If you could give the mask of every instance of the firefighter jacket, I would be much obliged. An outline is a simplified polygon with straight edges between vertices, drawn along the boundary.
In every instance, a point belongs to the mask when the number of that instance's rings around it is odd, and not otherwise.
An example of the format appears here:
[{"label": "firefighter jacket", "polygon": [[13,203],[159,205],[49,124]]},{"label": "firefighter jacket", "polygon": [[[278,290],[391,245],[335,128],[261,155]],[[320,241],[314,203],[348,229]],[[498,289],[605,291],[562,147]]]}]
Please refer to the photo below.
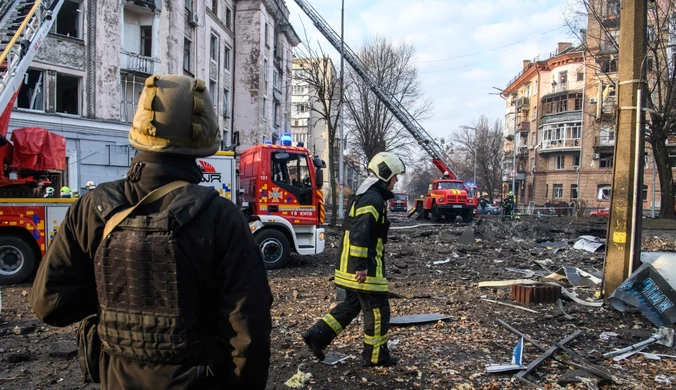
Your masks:
[{"label": "firefighter jacket", "polygon": [[[194,204],[203,204],[202,208],[182,226],[171,247],[164,245],[154,246],[152,272],[169,274],[160,252],[173,250],[190,259],[190,266],[173,270],[181,284],[187,279],[207,275],[198,281],[186,280],[201,302],[194,307],[196,297],[187,297],[190,308],[182,307],[179,316],[172,321],[159,314],[168,306],[161,304],[162,299],[187,299],[167,286],[171,281],[156,280],[154,297],[139,289],[135,302],[145,302],[149,309],[141,315],[131,310],[125,313],[119,304],[114,312],[109,305],[106,314],[102,304],[119,298],[113,293],[104,298],[96,294],[111,293],[111,287],[96,286],[107,273],[101,266],[114,260],[115,253],[120,256],[120,248],[109,248],[110,253],[98,250],[110,241],[107,237],[101,246],[104,221],[122,208],[130,207],[155,188],[177,180],[199,183],[202,177],[194,159],[151,153],[142,153],[135,157],[126,179],[100,186],[81,197],[68,211],[38,270],[30,297],[33,310],[39,318],[51,325],[64,326],[75,323],[92,314],[100,313],[99,334],[104,344],[100,365],[101,389],[219,389],[264,389],[267,381],[270,358],[271,307],[272,299],[264,264],[244,216],[233,203],[221,197],[195,200]],[[170,211],[175,218],[181,219],[183,211],[170,209],[186,188],[172,192],[155,202],[139,207],[132,215],[162,215],[162,211]],[[211,316],[206,317],[200,314],[203,305],[209,306]],[[126,276],[137,281],[143,277],[132,272]],[[130,288],[123,289],[117,294],[132,293]],[[140,254],[131,254],[129,258],[141,258]],[[150,336],[140,340],[133,335]],[[113,275],[125,277],[124,272]]]},{"label": "firefighter jacket", "polygon": [[[393,198],[393,194],[382,181],[376,181],[363,192],[359,191],[348,207],[348,214],[343,223],[344,230],[341,245],[340,256],[335,267],[335,284],[340,287],[360,292],[379,293],[388,293],[384,249],[390,224],[387,218],[386,211],[386,201]],[[362,271],[367,269],[367,277],[365,283],[360,283],[355,280],[356,271]]]}]

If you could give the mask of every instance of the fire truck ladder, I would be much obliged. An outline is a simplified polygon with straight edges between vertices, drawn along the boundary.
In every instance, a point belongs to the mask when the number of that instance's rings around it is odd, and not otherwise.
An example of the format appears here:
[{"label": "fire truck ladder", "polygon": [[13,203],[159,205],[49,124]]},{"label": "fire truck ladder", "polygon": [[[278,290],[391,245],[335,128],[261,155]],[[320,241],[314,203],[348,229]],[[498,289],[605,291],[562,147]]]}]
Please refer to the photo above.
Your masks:
[{"label": "fire truck ladder", "polygon": [[23,82],[24,75],[37,52],[40,45],[51,28],[53,21],[53,16],[57,14],[64,0],[38,0],[34,1],[22,0],[9,0],[0,5],[0,113],[4,110]]},{"label": "fire truck ladder", "polygon": [[[432,157],[434,165],[442,172],[447,171],[451,174],[453,179],[457,179],[458,176],[448,163],[443,150],[425,130],[419,123],[396,99],[392,98],[381,89],[374,79],[368,72],[355,53],[343,42],[343,57],[361,77],[371,90],[410,133],[422,148]],[[294,0],[298,5],[312,21],[316,27],[332,45],[336,50],[341,51],[341,38],[306,0]]]}]

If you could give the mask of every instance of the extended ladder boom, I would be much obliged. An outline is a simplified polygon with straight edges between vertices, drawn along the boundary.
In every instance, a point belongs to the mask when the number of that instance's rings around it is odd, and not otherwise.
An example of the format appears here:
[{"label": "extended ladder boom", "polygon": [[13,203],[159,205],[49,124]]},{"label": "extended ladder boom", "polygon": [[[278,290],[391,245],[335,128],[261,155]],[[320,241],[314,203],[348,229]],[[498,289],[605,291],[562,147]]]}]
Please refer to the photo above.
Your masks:
[{"label": "extended ladder boom", "polygon": [[23,0],[4,0],[0,8],[0,113],[3,112],[23,82],[24,75],[37,52],[40,45],[51,28],[53,21],[53,16],[59,12],[64,0],[37,0],[33,1]]},{"label": "extended ladder boom", "polygon": [[[457,179],[457,175],[445,159],[443,150],[408,111],[397,101],[384,93],[368,72],[355,53],[343,42],[342,44],[343,52],[343,57],[361,77],[371,90],[410,133],[422,148],[432,157],[434,165],[442,172],[447,171],[451,174],[453,179]],[[331,44],[336,50],[341,51],[341,38],[306,0],[294,0],[298,5],[306,14],[311,19],[315,26]]]}]

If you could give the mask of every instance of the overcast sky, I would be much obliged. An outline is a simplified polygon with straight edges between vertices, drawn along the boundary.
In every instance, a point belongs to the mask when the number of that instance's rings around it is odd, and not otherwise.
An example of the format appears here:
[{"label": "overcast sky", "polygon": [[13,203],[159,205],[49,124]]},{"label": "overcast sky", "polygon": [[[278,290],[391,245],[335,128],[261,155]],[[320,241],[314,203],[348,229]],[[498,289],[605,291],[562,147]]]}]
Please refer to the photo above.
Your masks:
[{"label": "overcast sky", "polygon": [[[431,136],[447,138],[462,125],[472,125],[482,113],[492,119],[504,119],[504,101],[498,96],[489,93],[499,92],[491,87],[503,88],[522,68],[522,59],[532,59],[538,55],[555,51],[557,42],[574,42],[569,30],[565,27],[563,17],[566,0],[345,0],[345,42],[354,52],[358,52],[366,38],[381,36],[396,43],[404,41],[414,45],[417,53],[416,64],[421,80],[424,94],[433,101],[434,110],[430,119],[421,123]],[[329,52],[339,68],[338,54],[323,37],[293,0],[286,0],[292,25],[303,40],[306,32],[311,40],[320,42],[325,51]],[[336,32],[340,33],[341,0],[308,0]]]}]

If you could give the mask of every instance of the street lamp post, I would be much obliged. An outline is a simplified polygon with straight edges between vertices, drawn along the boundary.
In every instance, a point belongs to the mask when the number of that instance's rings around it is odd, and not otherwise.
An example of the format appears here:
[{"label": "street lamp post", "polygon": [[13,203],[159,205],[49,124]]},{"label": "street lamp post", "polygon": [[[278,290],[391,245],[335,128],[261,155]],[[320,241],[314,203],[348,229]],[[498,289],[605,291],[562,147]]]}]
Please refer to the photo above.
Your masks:
[{"label": "street lamp post", "polygon": [[476,178],[477,158],[477,152],[476,148],[477,142],[476,137],[476,133],[478,130],[477,128],[463,125],[464,126],[460,126],[461,128],[469,130],[475,130],[474,147],[473,152],[474,156],[473,175],[473,183],[476,187]]},{"label": "street lamp post", "polygon": [[514,129],[513,152],[512,167],[513,171],[512,176],[512,192],[516,195],[516,187],[515,187],[517,171],[516,164],[517,140],[518,142],[517,135],[517,112],[516,101],[513,97],[514,111]]}]

